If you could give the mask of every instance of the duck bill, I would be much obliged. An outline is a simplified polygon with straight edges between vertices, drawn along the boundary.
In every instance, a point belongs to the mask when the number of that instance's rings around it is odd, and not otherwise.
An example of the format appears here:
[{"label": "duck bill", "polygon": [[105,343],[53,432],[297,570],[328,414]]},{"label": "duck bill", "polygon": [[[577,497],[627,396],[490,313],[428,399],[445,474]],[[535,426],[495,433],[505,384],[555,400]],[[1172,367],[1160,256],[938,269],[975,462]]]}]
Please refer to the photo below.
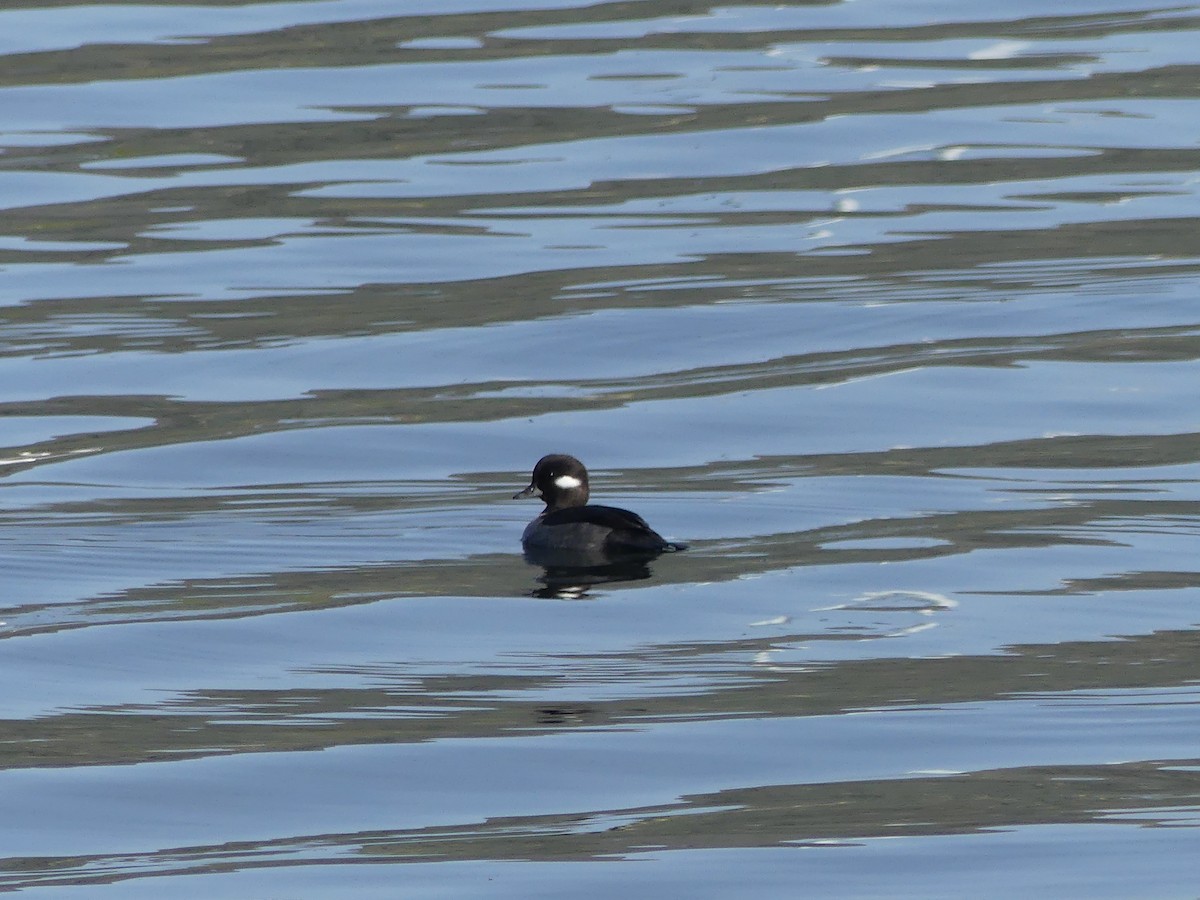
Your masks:
[{"label": "duck bill", "polygon": [[512,499],[522,499],[532,496],[541,497],[541,493],[533,483],[514,495]]}]

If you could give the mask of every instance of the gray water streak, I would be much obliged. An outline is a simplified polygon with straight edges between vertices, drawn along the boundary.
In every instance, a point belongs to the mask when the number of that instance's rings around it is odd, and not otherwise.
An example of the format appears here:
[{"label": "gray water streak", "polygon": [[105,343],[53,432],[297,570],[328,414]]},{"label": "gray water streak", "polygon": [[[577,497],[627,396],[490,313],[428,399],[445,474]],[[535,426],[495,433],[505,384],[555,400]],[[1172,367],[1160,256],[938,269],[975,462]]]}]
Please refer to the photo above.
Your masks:
[{"label": "gray water streak", "polygon": [[[689,369],[619,380],[597,379],[494,381],[409,389],[314,391],[299,399],[252,402],[204,402],[166,397],[85,396],[0,404],[0,415],[134,417],[154,421],[150,427],[116,432],[76,434],[9,448],[0,467],[9,473],[56,463],[75,454],[117,453],[137,448],[233,438],[276,431],[362,424],[406,424],[498,421],[572,411],[612,409],[639,403],[725,396],[732,392],[834,385],[859,378],[900,373],[915,367],[968,366],[1012,366],[1039,360],[1080,362],[1193,361],[1200,357],[1196,325],[1173,328],[1129,329],[1038,336],[932,341],[776,358],[767,362]],[[114,353],[127,351],[116,336],[91,351]],[[971,455],[984,448],[962,448],[959,464],[975,465]],[[1053,438],[1038,445],[1038,456],[1052,451]]]},{"label": "gray water streak", "polygon": [[14,874],[0,881],[0,887],[14,889],[73,884],[103,884],[156,875],[235,871],[252,867],[366,863],[382,860],[413,863],[459,860],[525,860],[560,861],[637,859],[639,855],[675,849],[825,845],[882,837],[966,834],[1038,824],[1125,824],[1172,827],[1178,800],[1200,801],[1193,758],[1152,764],[1030,768],[839,785],[774,785],[685,797],[676,805],[464,823],[451,827],[406,831],[303,835],[274,841],[180,848],[153,854],[14,860]]},{"label": "gray water streak", "polygon": [[[750,661],[764,652],[788,644],[865,640],[864,634],[795,633],[750,640],[652,647],[621,655],[554,657],[524,661],[533,674],[499,671],[460,675],[426,675],[416,664],[399,662],[362,668],[308,670],[303,673],[364,683],[362,687],[229,691],[197,689],[147,707],[85,709],[32,720],[8,720],[3,727],[12,738],[0,752],[0,768],[121,765],[232,754],[306,751],[359,744],[398,744],[457,739],[510,738],[519,741],[564,731],[648,730],[678,722],[776,718],[787,720],[873,711],[949,709],[958,704],[1055,697],[1084,692],[1115,698],[1120,693],[1186,691],[1182,706],[1195,705],[1197,637],[1192,631],[1131,635],[1121,640],[1014,646],[1003,655],[931,659],[874,659],[792,668]],[[602,699],[606,686],[631,682],[641,689],[624,699]],[[567,703],[544,697],[573,686],[581,699]],[[692,691],[670,690],[672,683],[703,685]]]}]

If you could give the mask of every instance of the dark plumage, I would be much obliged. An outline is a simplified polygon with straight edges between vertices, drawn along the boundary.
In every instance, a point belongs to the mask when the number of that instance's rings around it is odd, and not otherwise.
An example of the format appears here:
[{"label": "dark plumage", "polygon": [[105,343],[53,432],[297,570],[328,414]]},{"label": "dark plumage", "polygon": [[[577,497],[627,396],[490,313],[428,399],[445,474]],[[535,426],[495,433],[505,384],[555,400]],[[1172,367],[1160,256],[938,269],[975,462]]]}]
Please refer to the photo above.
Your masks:
[{"label": "dark plumage", "polygon": [[514,499],[537,495],[545,501],[546,507],[524,530],[522,542],[527,554],[544,556],[548,553],[578,557],[589,562],[623,556],[652,556],[660,553],[684,549],[683,545],[668,542],[635,513],[615,507],[588,504],[589,491],[587,470],[580,461],[569,455],[551,454],[539,460],[533,471],[530,485],[516,495]]}]

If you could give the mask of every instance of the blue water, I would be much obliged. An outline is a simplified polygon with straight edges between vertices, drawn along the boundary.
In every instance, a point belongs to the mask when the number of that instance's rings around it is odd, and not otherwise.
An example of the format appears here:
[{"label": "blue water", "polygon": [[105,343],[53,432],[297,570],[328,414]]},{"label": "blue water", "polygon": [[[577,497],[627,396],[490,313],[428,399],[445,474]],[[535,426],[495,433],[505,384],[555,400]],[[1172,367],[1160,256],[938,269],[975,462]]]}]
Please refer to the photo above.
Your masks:
[{"label": "blue water", "polygon": [[[1200,800],[1199,575],[1192,561],[1200,526],[1197,93],[1199,7],[1080,0],[1054,6],[892,2],[726,5],[330,1],[307,3],[7,6],[0,15],[0,655],[7,677],[0,708],[0,889],[57,897],[731,896],[928,897],[1193,897]],[[632,508],[689,551],[605,575],[547,572],[522,559],[518,536],[539,505],[511,501],[539,456],[555,450],[584,459],[597,500]]]}]

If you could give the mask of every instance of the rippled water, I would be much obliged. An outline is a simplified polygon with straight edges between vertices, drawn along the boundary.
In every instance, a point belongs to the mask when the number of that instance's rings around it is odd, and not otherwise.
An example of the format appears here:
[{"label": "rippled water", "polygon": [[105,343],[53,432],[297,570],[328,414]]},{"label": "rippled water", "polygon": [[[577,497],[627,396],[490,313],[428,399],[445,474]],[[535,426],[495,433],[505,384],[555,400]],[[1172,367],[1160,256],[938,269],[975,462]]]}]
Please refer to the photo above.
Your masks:
[{"label": "rippled water", "polygon": [[[1200,7],[1084,0],[1045,5],[861,0],[820,5],[345,0],[104,6],[23,1],[0,10],[0,449],[1,888],[69,898],[728,895],[904,896],[1194,897],[1200,798],[1200,406],[1200,206]],[[572,451],[590,465],[597,498],[633,508],[689,550],[607,578],[561,577],[522,560],[518,535],[538,506],[510,502],[540,454]]]}]

